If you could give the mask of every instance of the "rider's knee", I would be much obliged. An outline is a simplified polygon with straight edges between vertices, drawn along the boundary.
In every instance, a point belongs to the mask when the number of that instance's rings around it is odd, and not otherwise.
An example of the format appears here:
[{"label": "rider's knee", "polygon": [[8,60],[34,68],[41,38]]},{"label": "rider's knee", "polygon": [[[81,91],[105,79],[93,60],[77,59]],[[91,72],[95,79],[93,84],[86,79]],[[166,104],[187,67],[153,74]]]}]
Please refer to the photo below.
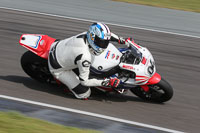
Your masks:
[{"label": "rider's knee", "polygon": [[74,94],[76,98],[80,99],[84,99],[89,97],[91,95],[91,91],[89,87],[84,86],[80,84],[78,85],[74,88],[71,90],[73,94]]}]

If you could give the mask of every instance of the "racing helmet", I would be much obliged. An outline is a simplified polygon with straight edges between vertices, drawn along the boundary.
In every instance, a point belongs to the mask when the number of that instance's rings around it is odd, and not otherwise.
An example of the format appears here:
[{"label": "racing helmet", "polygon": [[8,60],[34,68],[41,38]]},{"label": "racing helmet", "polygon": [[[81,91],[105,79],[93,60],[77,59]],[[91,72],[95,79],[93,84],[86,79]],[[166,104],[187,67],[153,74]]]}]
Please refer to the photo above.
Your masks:
[{"label": "racing helmet", "polygon": [[109,41],[111,38],[111,34],[110,30],[107,25],[103,24],[105,23],[101,23],[97,22],[99,23],[94,23],[89,27],[89,31],[87,33],[87,39],[89,46],[90,51],[95,55],[100,55],[107,47],[109,43]]}]

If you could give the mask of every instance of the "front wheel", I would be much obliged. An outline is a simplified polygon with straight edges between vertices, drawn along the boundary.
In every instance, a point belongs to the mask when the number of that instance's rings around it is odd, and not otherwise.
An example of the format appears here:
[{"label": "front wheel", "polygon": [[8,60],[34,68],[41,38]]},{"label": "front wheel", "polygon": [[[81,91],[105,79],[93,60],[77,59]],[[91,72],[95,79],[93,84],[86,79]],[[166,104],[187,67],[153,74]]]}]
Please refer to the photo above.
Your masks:
[{"label": "front wheel", "polygon": [[142,88],[142,87],[139,86],[135,88],[130,89],[133,94],[134,92],[134,94],[142,99],[149,101],[161,103],[168,101],[172,98],[173,94],[173,89],[172,87],[167,81],[162,78],[159,83],[151,85],[148,85],[149,89],[148,91],[144,91]]}]

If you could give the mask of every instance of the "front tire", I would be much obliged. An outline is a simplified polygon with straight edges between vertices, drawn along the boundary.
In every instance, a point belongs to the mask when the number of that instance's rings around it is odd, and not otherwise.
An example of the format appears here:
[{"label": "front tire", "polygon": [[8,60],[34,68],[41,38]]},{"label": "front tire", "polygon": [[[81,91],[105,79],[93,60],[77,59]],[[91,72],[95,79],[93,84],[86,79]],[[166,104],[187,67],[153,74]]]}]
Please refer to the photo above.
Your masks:
[{"label": "front tire", "polygon": [[40,82],[41,82],[45,83],[43,82],[50,83],[53,79],[54,81],[54,79],[50,72],[48,68],[48,62],[47,60],[40,57],[30,51],[28,51],[24,53],[21,58],[21,64],[22,68],[26,74],[30,76],[32,78]]},{"label": "front tire", "polygon": [[134,94],[142,99],[153,102],[162,103],[168,101],[172,98],[173,94],[173,89],[171,85],[165,80],[162,78],[159,83],[152,85],[148,85],[149,89],[147,92],[145,91],[139,86],[135,88],[130,89],[133,94],[134,92]]}]

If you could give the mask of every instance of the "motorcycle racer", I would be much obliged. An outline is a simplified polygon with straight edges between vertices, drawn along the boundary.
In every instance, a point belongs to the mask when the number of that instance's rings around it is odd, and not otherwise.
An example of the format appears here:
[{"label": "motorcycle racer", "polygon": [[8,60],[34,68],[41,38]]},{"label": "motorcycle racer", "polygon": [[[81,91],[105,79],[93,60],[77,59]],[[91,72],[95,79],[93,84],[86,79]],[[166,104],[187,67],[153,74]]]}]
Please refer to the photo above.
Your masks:
[{"label": "motorcycle racer", "polygon": [[[90,67],[92,60],[91,55],[98,56],[107,48],[109,41],[116,41],[121,44],[126,44],[126,42],[123,38],[119,37],[110,31],[110,30],[106,24],[97,22],[91,25],[88,31],[71,37],[63,40],[58,40],[53,43],[51,47],[48,60],[48,64],[50,71],[54,77],[66,85],[69,89],[75,96],[75,97],[80,99],[84,99],[90,97],[91,91],[89,87],[94,86],[100,86],[111,87],[115,88],[119,86],[120,80],[116,78],[104,79],[89,78],[90,71]],[[76,71],[78,67],[78,74]]]}]

